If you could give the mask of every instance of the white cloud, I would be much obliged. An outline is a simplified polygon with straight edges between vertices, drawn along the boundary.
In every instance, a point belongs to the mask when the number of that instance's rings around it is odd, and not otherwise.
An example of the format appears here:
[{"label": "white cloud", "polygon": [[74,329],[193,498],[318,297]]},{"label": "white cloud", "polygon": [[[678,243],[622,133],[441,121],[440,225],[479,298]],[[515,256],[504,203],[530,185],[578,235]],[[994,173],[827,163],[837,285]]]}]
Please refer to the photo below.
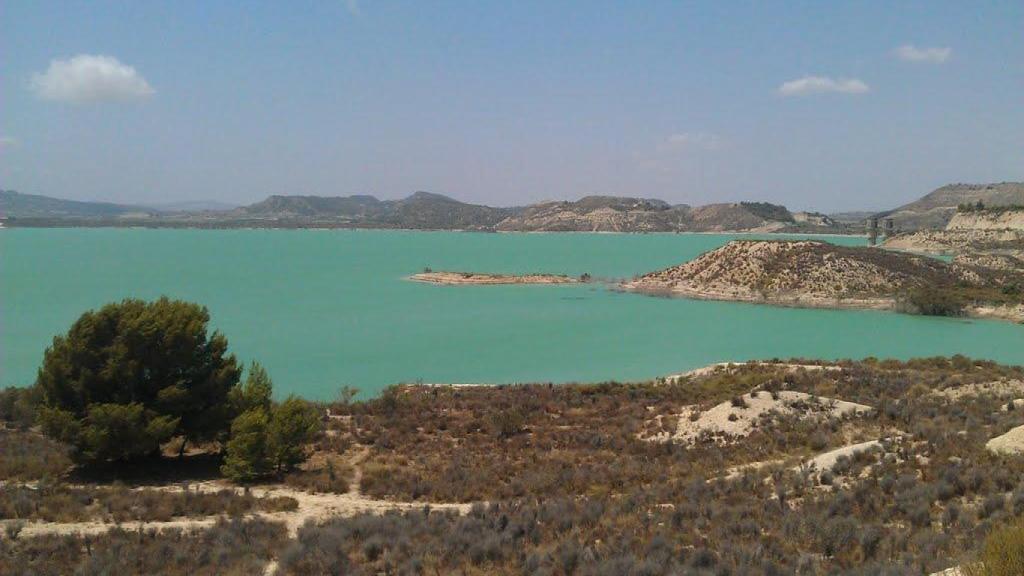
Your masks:
[{"label": "white cloud", "polygon": [[818,76],[806,76],[801,78],[783,83],[778,89],[779,94],[786,96],[798,96],[821,93],[863,94],[870,91],[870,87],[860,79],[836,78]]},{"label": "white cloud", "polygon": [[668,144],[673,147],[680,147],[695,148],[707,150],[716,150],[721,148],[723,144],[722,138],[718,135],[704,132],[684,132],[670,135],[667,140]]},{"label": "white cloud", "polygon": [[895,55],[901,60],[909,62],[922,62],[939,64],[945,62],[951,55],[952,49],[948,47],[918,47],[911,45],[904,45],[895,49]]},{"label": "white cloud", "polygon": [[132,67],[121,63],[115,58],[109,56],[81,54],[65,60],[51,60],[48,70],[33,75],[30,86],[40,99],[69,102],[125,101],[145,98],[156,92],[143,77]]}]

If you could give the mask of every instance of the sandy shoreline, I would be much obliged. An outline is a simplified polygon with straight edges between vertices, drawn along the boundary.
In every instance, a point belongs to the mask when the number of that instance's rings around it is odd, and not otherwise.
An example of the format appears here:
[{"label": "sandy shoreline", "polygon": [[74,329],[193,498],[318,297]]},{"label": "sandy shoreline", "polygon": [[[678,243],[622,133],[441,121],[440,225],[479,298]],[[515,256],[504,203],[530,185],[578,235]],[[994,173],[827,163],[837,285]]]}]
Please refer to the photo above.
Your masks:
[{"label": "sandy shoreline", "polygon": [[750,295],[739,291],[701,290],[679,286],[668,288],[640,287],[631,282],[618,285],[621,291],[630,292],[652,296],[673,297],[701,300],[741,302],[782,307],[801,308],[850,309],[896,311],[896,299],[887,297],[867,298],[831,298],[802,294],[790,294],[770,297]]},{"label": "sandy shoreline", "polygon": [[[746,293],[711,290],[700,290],[679,286],[661,289],[637,287],[633,282],[618,285],[618,290],[652,296],[673,297],[702,300],[738,302],[793,308],[810,308],[844,310],[870,310],[898,312],[897,299],[890,297],[864,298],[829,298],[817,296],[797,294],[767,297],[750,295]],[[965,318],[1008,321],[1018,323],[1024,323],[1024,305],[1013,306],[974,305],[964,308]]]}]

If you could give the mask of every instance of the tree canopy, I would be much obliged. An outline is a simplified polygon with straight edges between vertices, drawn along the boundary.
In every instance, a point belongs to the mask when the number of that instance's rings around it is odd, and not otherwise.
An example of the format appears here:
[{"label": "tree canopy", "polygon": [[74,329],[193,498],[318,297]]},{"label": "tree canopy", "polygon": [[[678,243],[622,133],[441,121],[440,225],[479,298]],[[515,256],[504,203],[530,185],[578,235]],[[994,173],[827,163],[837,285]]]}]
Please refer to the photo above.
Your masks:
[{"label": "tree canopy", "polygon": [[240,369],[234,356],[227,353],[228,341],[219,332],[208,333],[209,314],[204,306],[165,298],[150,302],[131,298],[83,314],[65,335],[56,336],[46,352],[36,381],[41,393],[40,419],[46,433],[77,448],[80,458],[97,460],[122,459],[153,453],[168,439],[179,435],[187,441],[205,441],[224,437],[237,410],[230,397],[240,378]]},{"label": "tree canopy", "polygon": [[234,394],[234,401],[241,412],[232,424],[230,439],[226,444],[224,464],[221,468],[222,473],[230,479],[241,482],[249,482],[271,474],[289,471],[308,458],[307,445],[315,439],[321,428],[319,415],[310,403],[291,395],[283,403],[275,404],[272,400],[273,383],[266,371],[255,361],[250,368],[244,385],[237,388]]}]

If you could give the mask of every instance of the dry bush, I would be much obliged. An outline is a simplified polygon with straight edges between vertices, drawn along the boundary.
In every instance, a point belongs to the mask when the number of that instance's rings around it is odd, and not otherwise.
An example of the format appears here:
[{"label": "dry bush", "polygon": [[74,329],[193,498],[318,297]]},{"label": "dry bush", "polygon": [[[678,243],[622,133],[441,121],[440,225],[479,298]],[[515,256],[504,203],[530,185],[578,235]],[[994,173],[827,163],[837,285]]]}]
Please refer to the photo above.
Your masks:
[{"label": "dry bush", "polygon": [[123,486],[101,487],[76,487],[42,484],[37,487],[6,485],[0,488],[0,519],[41,520],[51,522],[77,522],[91,520],[120,522],[131,521],[166,521],[174,518],[211,516],[224,514],[236,516],[258,511],[269,512],[296,510],[297,502],[290,497],[273,497],[257,498],[249,494],[239,494],[232,490],[213,492],[148,490],[133,490]]},{"label": "dry bush", "polygon": [[34,432],[4,429],[0,426],[0,480],[30,481],[45,478],[54,478],[60,476],[70,468],[71,464],[66,448]]},{"label": "dry bush", "polygon": [[190,575],[200,576],[260,574],[276,550],[288,539],[283,525],[259,520],[243,521],[237,520],[220,520],[209,529],[195,531],[167,530],[160,532],[127,531],[115,528],[105,534],[89,536],[56,535],[0,541],[0,574],[43,576],[73,574],[159,574],[167,576]]}]

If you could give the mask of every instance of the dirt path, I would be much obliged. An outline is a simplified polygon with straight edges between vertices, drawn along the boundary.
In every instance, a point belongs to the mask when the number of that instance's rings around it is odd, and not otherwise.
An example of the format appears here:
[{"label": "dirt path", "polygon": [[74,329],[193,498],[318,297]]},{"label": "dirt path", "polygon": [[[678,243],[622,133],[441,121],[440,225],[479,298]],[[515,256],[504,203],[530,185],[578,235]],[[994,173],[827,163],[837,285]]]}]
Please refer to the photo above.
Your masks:
[{"label": "dirt path", "polygon": [[[361,476],[361,463],[367,454],[362,452],[353,458],[353,475],[348,492],[341,494],[319,493],[315,494],[302,491],[280,484],[251,487],[248,492],[257,498],[270,497],[292,497],[298,504],[297,509],[285,512],[259,512],[247,515],[246,518],[260,518],[285,524],[290,536],[294,537],[301,526],[308,521],[319,523],[334,517],[349,517],[361,514],[381,514],[391,511],[422,509],[428,506],[434,510],[449,510],[464,514],[470,510],[471,504],[434,503],[380,500],[362,495],[359,488]],[[19,537],[31,537],[50,534],[96,534],[118,527],[128,530],[204,529],[214,525],[218,516],[175,519],[170,521],[128,522],[120,523],[97,521],[59,523],[51,522],[26,522]],[[189,484],[138,486],[134,489],[160,490],[170,492],[180,492],[186,490],[201,492],[217,492],[227,489],[242,494],[246,490],[220,479]]]}]

